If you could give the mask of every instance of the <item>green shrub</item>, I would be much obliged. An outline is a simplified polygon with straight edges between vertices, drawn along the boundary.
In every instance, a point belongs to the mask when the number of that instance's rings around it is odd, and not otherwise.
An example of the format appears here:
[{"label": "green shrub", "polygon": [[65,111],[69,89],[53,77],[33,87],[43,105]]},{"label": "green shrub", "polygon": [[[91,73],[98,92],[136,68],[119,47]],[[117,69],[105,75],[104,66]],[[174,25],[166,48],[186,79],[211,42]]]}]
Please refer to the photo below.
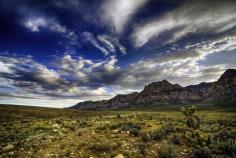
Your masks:
[{"label": "green shrub", "polygon": [[197,147],[192,149],[192,157],[195,158],[212,158],[212,154],[210,150],[206,147],[197,146]]},{"label": "green shrub", "polygon": [[96,128],[97,130],[101,131],[105,131],[107,128],[107,126],[103,125],[104,126],[100,126]]},{"label": "green shrub", "polygon": [[197,131],[186,132],[184,136],[189,142],[189,144],[190,142],[192,146],[203,146],[207,144],[209,137],[202,134],[200,131],[196,130]]},{"label": "green shrub", "polygon": [[161,158],[172,158],[176,157],[175,154],[174,150],[172,145],[168,144],[170,145],[165,145],[161,148],[158,150],[158,157]]},{"label": "green shrub", "polygon": [[111,150],[115,147],[110,143],[106,142],[96,142],[94,143],[90,146],[90,150],[93,150],[95,152],[106,152]]},{"label": "green shrub", "polygon": [[150,133],[143,133],[141,137],[141,139],[144,143],[148,142],[151,138],[151,137]]},{"label": "green shrub", "polygon": [[64,128],[67,128],[73,131],[75,131],[77,126],[77,122],[75,121],[64,121],[62,124]]},{"label": "green shrub", "polygon": [[193,107],[182,107],[181,110],[185,117],[185,122],[187,126],[188,127],[194,129],[196,129],[200,127],[200,119],[195,115],[194,114],[196,111],[197,110],[195,106],[191,106]]},{"label": "green shrub", "polygon": [[172,124],[167,124],[165,125],[161,128],[162,129],[157,130],[152,133],[152,138],[157,141],[163,139],[164,138],[172,132],[176,131],[175,130]]},{"label": "green shrub", "polygon": [[134,136],[139,136],[140,132],[140,129],[135,128],[131,128],[133,129],[130,129],[130,134]]},{"label": "green shrub", "polygon": [[139,136],[141,127],[140,125],[132,123],[133,122],[129,122],[127,123],[120,123],[110,126],[110,129],[115,129],[119,128],[123,131],[129,131],[131,135],[135,136]]},{"label": "green shrub", "polygon": [[120,119],[121,119],[121,115],[119,114],[117,114],[117,118]]},{"label": "green shrub", "polygon": [[236,140],[231,139],[224,141],[223,141],[219,139],[220,140],[218,140],[215,142],[214,143],[217,150],[219,152],[222,154],[229,156],[236,156]]},{"label": "green shrub", "polygon": [[135,124],[131,122],[127,123],[126,123],[122,125],[121,129],[124,131],[130,131],[130,129],[136,129],[140,130],[141,128],[141,126],[137,124]]},{"label": "green shrub", "polygon": [[176,134],[171,137],[171,142],[176,145],[180,145],[182,141],[182,137],[180,135],[176,135]]},{"label": "green shrub", "polygon": [[166,133],[162,130],[157,130],[153,132],[152,135],[153,140],[157,140],[156,141],[163,139],[165,136],[166,138]]},{"label": "green shrub", "polygon": [[140,143],[139,146],[140,153],[141,155],[145,155],[146,145],[145,143]]},{"label": "green shrub", "polygon": [[231,132],[229,129],[222,129],[222,130],[215,134],[214,137],[215,140],[218,139],[221,141],[224,141],[230,139],[234,139],[235,137]]}]

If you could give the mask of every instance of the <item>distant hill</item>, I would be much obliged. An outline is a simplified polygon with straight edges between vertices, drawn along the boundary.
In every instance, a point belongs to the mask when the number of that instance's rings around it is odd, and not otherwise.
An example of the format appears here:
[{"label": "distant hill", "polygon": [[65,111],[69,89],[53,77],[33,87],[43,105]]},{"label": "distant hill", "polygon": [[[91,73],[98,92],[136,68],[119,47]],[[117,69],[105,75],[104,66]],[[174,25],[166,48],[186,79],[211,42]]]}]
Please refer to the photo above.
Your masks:
[{"label": "distant hill", "polygon": [[89,101],[81,102],[70,108],[77,109],[95,110],[102,109],[118,109],[136,107],[154,106],[163,105],[172,105],[187,104],[209,102],[213,104],[216,103],[236,103],[236,69],[227,69],[221,76],[217,81],[207,83],[203,82],[199,84],[195,85],[191,85],[184,87],[177,84],[172,84],[166,80],[155,82],[145,86],[141,92],[137,92],[125,95],[120,94],[109,100],[95,101]]}]

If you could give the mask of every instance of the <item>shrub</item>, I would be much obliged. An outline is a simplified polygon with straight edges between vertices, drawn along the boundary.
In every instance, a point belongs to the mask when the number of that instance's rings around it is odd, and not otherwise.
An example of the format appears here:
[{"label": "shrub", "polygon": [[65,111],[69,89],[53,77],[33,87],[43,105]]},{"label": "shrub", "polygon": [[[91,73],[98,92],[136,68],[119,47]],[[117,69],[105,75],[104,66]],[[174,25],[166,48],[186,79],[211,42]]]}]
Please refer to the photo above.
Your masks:
[{"label": "shrub", "polygon": [[180,135],[176,135],[176,134],[171,137],[171,142],[176,145],[180,145],[182,140],[181,141],[182,137]]},{"label": "shrub", "polygon": [[73,131],[75,131],[77,126],[77,122],[73,121],[64,121],[62,124],[64,128],[67,128]]},{"label": "shrub", "polygon": [[191,144],[191,145],[196,146],[203,146],[210,142],[209,139],[210,139],[208,135],[207,136],[200,132],[201,131],[195,130],[197,131],[186,132],[184,136]]},{"label": "shrub", "polygon": [[145,155],[146,145],[147,144],[141,143],[139,145],[140,154],[143,155]]},{"label": "shrub", "polygon": [[236,140],[230,139],[225,141],[218,140],[214,143],[218,152],[219,150],[221,154],[224,154],[228,156],[236,156]]},{"label": "shrub", "polygon": [[132,123],[133,122],[129,122],[127,123],[123,123],[123,124],[121,123],[115,124],[111,126],[110,125],[110,129],[115,129],[119,128],[123,131],[129,131],[131,135],[135,136],[139,136],[141,127],[140,125]]},{"label": "shrub", "polygon": [[121,115],[119,114],[117,114],[117,118],[120,119],[121,119]]},{"label": "shrub", "polygon": [[96,128],[97,130],[101,131],[105,131],[107,128],[107,126],[105,125],[101,126],[100,126]]},{"label": "shrub", "polygon": [[150,133],[143,133],[141,137],[141,139],[144,143],[148,142],[151,138],[151,137]]},{"label": "shrub", "polygon": [[83,120],[82,121],[78,121],[78,126],[82,128],[89,126],[87,122]]},{"label": "shrub", "polygon": [[140,132],[140,129],[134,128],[132,129],[130,129],[130,134],[134,136],[139,136]]},{"label": "shrub", "polygon": [[168,124],[164,125],[161,129],[157,130],[152,133],[152,138],[155,140],[160,140],[164,138],[169,134],[172,132],[176,131],[175,130],[172,124]]},{"label": "shrub", "polygon": [[157,140],[156,141],[160,140],[165,137],[166,137],[166,135],[163,130],[156,130],[158,131],[154,131],[152,134],[152,135],[153,140]]},{"label": "shrub", "polygon": [[214,139],[219,139],[220,141],[224,141],[232,138],[233,139],[236,137],[231,133],[229,129],[223,129],[214,135]]},{"label": "shrub", "polygon": [[212,158],[212,154],[210,150],[206,147],[197,146],[197,147],[192,149],[192,157],[195,158]]},{"label": "shrub", "polygon": [[182,107],[181,110],[185,117],[186,122],[185,120],[185,122],[187,126],[188,127],[194,129],[196,129],[200,127],[200,119],[195,115],[194,114],[196,111],[196,107],[194,106],[190,107]]},{"label": "shrub", "polygon": [[168,144],[170,145],[165,145],[160,149],[158,150],[159,158],[174,158],[175,157],[175,153],[172,145]]},{"label": "shrub", "polygon": [[114,147],[113,145],[107,142],[102,142],[104,143],[98,142],[93,143],[90,147],[90,150],[93,150],[95,152],[104,152],[112,150]]},{"label": "shrub", "polygon": [[136,129],[140,130],[141,128],[141,126],[137,124],[135,124],[131,122],[127,123],[126,123],[122,125],[121,129],[125,131],[130,131],[130,129]]}]

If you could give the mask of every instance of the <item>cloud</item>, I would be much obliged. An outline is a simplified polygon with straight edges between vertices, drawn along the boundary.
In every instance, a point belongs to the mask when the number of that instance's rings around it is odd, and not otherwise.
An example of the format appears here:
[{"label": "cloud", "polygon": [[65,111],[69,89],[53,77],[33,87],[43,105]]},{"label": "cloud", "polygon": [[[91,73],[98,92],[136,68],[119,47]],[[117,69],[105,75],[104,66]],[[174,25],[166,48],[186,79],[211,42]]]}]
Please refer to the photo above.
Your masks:
[{"label": "cloud", "polygon": [[83,34],[86,40],[90,42],[91,42],[91,44],[102,52],[105,56],[109,54],[109,51],[100,44],[99,43],[95,37],[89,32],[83,32]]},{"label": "cloud", "polygon": [[66,48],[67,47],[69,47],[68,45],[79,45],[78,40],[78,38],[74,31],[71,30],[62,25],[54,19],[52,18],[46,18],[42,16],[30,16],[24,20],[23,25],[31,31],[36,33],[42,31],[46,30],[52,32],[58,33],[62,35],[62,37],[63,37],[68,40]]},{"label": "cloud", "polygon": [[[165,13],[157,18],[149,20],[145,24],[141,24],[135,27],[131,37],[135,46],[140,47],[144,45],[150,41],[150,40],[155,39],[160,41],[164,44],[173,43],[185,37],[190,34],[196,34],[194,33],[203,34],[209,33],[218,34],[230,30],[236,27],[236,1],[226,1],[222,4],[221,1],[189,1],[187,3],[172,11]],[[166,39],[161,39],[165,35]]]},{"label": "cloud", "polygon": [[[13,91],[17,87],[33,93],[45,93],[56,96],[61,94],[64,95],[72,96],[74,95],[68,91],[71,89],[85,87],[82,89],[89,89],[92,93],[94,89],[95,90],[104,86],[111,85],[119,75],[120,68],[116,66],[117,62],[116,56],[113,55],[102,61],[95,61],[87,59],[80,57],[73,57],[68,54],[61,57],[57,57],[52,66],[51,64],[52,69],[50,69],[44,65],[37,62],[30,57],[12,57],[1,56],[0,60],[1,66],[0,73],[0,77],[2,85],[13,87]],[[115,79],[109,77],[114,75]],[[88,91],[85,92],[88,93]]]},{"label": "cloud", "polygon": [[108,36],[104,35],[98,35],[98,39],[103,43],[110,52],[114,53],[116,50],[115,46],[110,42],[108,38],[110,38]]},{"label": "cloud", "polygon": [[147,0],[106,0],[103,5],[102,4],[100,18],[102,19],[103,23],[110,24],[110,27],[112,27],[112,30],[118,33],[122,32],[124,28],[124,27],[129,21],[132,17],[137,11],[137,10],[147,2]]},{"label": "cloud", "polygon": [[82,58],[83,57],[76,58],[72,58],[72,56],[70,55],[66,55],[63,57],[58,59],[58,60],[55,64],[59,67],[60,67],[59,71],[61,75],[69,79],[67,80],[77,86],[81,86],[94,87],[96,88],[102,86],[109,85],[115,82],[118,77],[120,73],[120,69],[117,65],[116,67],[117,60],[115,55],[109,57],[102,61],[94,61]]},{"label": "cloud", "polygon": [[118,51],[122,53],[124,56],[127,52],[127,49],[120,43],[117,37],[113,37],[108,35],[98,35],[98,38],[100,42],[104,44],[107,49],[108,49],[110,53],[114,53]]},{"label": "cloud", "polygon": [[24,22],[24,26],[29,29],[33,32],[39,32],[41,28],[42,29],[44,28],[54,32],[65,33],[67,31],[66,28],[66,27],[60,25],[60,24],[53,20],[46,19],[43,17],[32,17],[28,19]]},{"label": "cloud", "polygon": [[[53,87],[60,84],[61,81],[58,73],[51,69],[51,70],[39,63],[35,62],[32,58],[28,57],[22,58],[23,57],[17,58],[7,57],[1,56],[0,64],[1,62],[3,67],[5,68],[0,70],[1,77],[2,77],[16,81],[24,81],[25,85],[27,82],[28,84],[35,83],[40,83],[41,86],[46,87]],[[4,71],[4,70],[8,70],[9,71]]]},{"label": "cloud", "polygon": [[147,84],[151,82],[167,79],[173,83],[177,83],[183,85],[197,84],[198,83],[208,81],[208,82],[217,80],[224,71],[229,68],[236,68],[235,59],[235,54],[231,49],[229,52],[228,48],[233,48],[236,44],[236,38],[235,34],[230,36],[223,36],[213,40],[206,41],[196,44],[188,45],[188,47],[170,54],[165,55],[150,59],[144,59],[130,65],[124,73],[122,80],[119,81],[119,85],[123,87],[134,88],[142,88],[142,86]]},{"label": "cloud", "polygon": [[[65,55],[56,59],[54,65],[51,65],[52,69],[51,69],[37,62],[30,57],[8,56],[0,56],[1,69],[0,70],[0,79],[1,83],[0,90],[0,98],[5,98],[13,97],[15,101],[19,101],[18,104],[23,103],[22,99],[27,103],[33,105],[33,100],[38,102],[40,106],[44,106],[47,103],[53,103],[53,100],[65,98],[63,99],[73,101],[82,101],[86,99],[95,100],[110,98],[114,93],[107,88],[108,86],[113,84],[118,77],[119,67],[116,66],[117,61],[116,56],[112,56],[103,61],[94,61],[82,58],[73,57],[69,55]],[[7,102],[2,99],[0,103],[5,103]],[[55,105],[55,103],[49,106]],[[112,75],[115,79],[111,77]]]},{"label": "cloud", "polygon": [[125,47],[120,43],[117,37],[115,37],[103,34],[97,35],[97,37],[95,37],[92,33],[88,32],[83,32],[83,36],[84,36],[86,42],[90,42],[92,45],[98,49],[106,56],[117,53],[118,52],[122,53],[123,55],[127,53],[126,51],[127,51]]}]

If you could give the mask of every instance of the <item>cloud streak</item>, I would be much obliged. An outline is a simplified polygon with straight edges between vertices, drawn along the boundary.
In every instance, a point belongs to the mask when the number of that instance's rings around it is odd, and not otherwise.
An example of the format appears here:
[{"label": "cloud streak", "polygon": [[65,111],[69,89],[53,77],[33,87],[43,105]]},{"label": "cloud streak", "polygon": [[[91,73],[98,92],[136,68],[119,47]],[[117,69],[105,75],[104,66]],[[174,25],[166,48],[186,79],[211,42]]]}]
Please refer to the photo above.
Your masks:
[{"label": "cloud streak", "polygon": [[111,0],[106,0],[104,4],[102,5],[101,10],[101,17],[100,17],[105,24],[109,24],[113,31],[118,33],[122,32],[125,26],[136,12],[137,10],[147,2],[147,0],[117,0],[109,1]]},{"label": "cloud streak", "polygon": [[[164,44],[173,43],[185,37],[190,34],[194,34],[199,33],[197,34],[211,33],[216,34],[230,30],[236,26],[236,1],[227,1],[224,3],[220,3],[220,1],[191,1],[176,9],[172,11],[165,13],[159,17],[148,21],[144,24],[135,27],[131,37],[135,46],[140,47],[144,45],[153,39],[161,41],[163,45]],[[169,38],[165,39],[164,41],[160,39],[162,34],[169,32]]]}]

